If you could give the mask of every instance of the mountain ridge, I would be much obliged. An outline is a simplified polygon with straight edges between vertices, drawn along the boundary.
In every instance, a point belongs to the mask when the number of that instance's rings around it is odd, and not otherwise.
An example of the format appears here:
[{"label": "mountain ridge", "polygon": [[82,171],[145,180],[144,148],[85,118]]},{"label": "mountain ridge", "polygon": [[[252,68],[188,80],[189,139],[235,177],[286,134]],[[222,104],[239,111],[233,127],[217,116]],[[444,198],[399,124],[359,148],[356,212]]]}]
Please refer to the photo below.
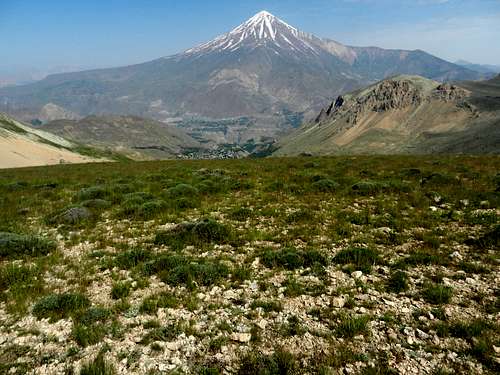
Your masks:
[{"label": "mountain ridge", "polygon": [[[275,136],[292,130],[295,124],[289,120],[290,114],[310,119],[334,96],[350,91],[395,74],[420,74],[436,80],[477,79],[482,75],[445,61],[421,51],[386,50],[374,47],[350,47],[329,39],[323,39],[299,30],[267,12],[261,12],[229,32],[201,45],[172,56],[129,66],[53,75],[35,84],[0,90],[0,109],[14,114],[29,108],[34,113],[50,102],[77,116],[121,114],[150,118],[169,123],[174,119],[205,118],[210,120],[216,130],[220,119],[245,118],[250,120],[246,128],[236,127],[237,135],[231,138],[217,137],[221,143],[227,143],[235,138],[244,143],[250,140],[259,141],[261,136],[254,129],[265,129],[264,137]],[[207,139],[213,138],[208,128]]]},{"label": "mountain ridge", "polygon": [[338,97],[312,121],[283,139],[276,146],[275,156],[290,156],[305,153],[315,155],[354,154],[418,154],[441,153],[499,153],[500,131],[500,76],[490,81],[455,83],[442,83],[421,77],[404,75],[389,78],[363,89]]}]

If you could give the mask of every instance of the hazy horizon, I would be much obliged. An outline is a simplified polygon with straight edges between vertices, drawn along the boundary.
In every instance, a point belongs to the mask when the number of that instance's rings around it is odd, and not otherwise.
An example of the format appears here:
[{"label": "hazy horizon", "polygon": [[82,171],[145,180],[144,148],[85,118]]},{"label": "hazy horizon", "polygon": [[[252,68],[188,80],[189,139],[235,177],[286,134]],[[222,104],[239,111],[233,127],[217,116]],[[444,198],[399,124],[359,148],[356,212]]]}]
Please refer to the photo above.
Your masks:
[{"label": "hazy horizon", "polygon": [[297,0],[284,2],[274,1],[257,1],[239,4],[226,0],[207,3],[199,0],[186,1],[181,4],[173,1],[99,1],[95,0],[67,2],[52,0],[41,2],[30,0],[16,2],[7,0],[0,3],[0,40],[9,50],[0,63],[0,80],[11,77],[22,81],[29,73],[35,79],[51,73],[135,64],[174,54],[209,40],[232,29],[259,11],[265,9],[299,29],[349,45],[415,50],[420,49],[452,62],[464,60],[479,64],[500,65],[500,48],[494,48],[500,39],[500,0],[402,0],[343,0],[337,1],[313,0],[305,4]]}]

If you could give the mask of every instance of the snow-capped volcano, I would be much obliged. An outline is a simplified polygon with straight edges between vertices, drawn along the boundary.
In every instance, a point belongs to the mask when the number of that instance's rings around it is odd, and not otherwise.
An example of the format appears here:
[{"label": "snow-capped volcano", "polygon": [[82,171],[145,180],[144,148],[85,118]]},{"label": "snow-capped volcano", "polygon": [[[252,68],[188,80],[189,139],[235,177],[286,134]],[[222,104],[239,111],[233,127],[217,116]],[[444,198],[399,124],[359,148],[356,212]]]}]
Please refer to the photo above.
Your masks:
[{"label": "snow-capped volcano", "polygon": [[303,118],[314,117],[333,97],[396,74],[415,74],[438,80],[477,79],[478,74],[420,51],[388,50],[372,47],[367,48],[347,46],[332,40],[320,38],[302,31],[263,10],[227,33],[209,42],[181,53],[140,64],[125,67],[55,75],[33,84],[11,88],[0,88],[0,112],[29,108],[36,112],[49,102],[82,116],[97,114],[128,114],[168,121],[181,119],[193,134],[203,133],[205,138],[222,143],[243,143],[277,135],[299,125]]},{"label": "snow-capped volcano", "polygon": [[231,31],[218,37],[212,41],[186,51],[185,54],[190,55],[194,54],[227,51],[236,51],[243,48],[252,49],[261,46],[265,46],[276,50],[283,49],[290,49],[294,51],[305,53],[319,53],[318,46],[320,39],[301,31],[266,11],[261,11],[242,24]]}]

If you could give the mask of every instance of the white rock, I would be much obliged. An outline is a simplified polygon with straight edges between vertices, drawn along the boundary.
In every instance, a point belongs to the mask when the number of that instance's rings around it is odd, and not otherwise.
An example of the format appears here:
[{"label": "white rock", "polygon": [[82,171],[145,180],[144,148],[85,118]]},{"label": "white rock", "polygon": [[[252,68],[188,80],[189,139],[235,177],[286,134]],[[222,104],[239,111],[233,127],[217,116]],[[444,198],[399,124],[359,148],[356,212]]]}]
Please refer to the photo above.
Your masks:
[{"label": "white rock", "polygon": [[363,272],[361,271],[356,271],[351,274],[351,275],[354,279],[358,279],[362,277],[363,276]]},{"label": "white rock", "polygon": [[176,342],[170,342],[166,343],[166,348],[171,351],[177,351],[179,348],[179,344]]},{"label": "white rock", "polygon": [[344,298],[342,297],[336,297],[332,299],[331,303],[332,307],[338,308],[342,308],[345,306],[346,302]]},{"label": "white rock", "polygon": [[429,335],[421,330],[420,329],[416,329],[417,336],[420,338],[425,340],[429,338]]},{"label": "white rock", "polygon": [[472,278],[466,278],[466,280],[465,280],[467,284],[471,285],[475,284],[476,281]]},{"label": "white rock", "polygon": [[249,333],[233,333],[231,336],[231,340],[242,343],[248,343],[251,339],[251,334]]},{"label": "white rock", "polygon": [[259,328],[263,330],[265,329],[267,325],[267,321],[264,319],[263,319],[256,323],[256,324]]},{"label": "white rock", "polygon": [[388,334],[388,338],[393,341],[398,341],[398,336],[395,332],[391,332]]},{"label": "white rock", "polygon": [[165,372],[169,370],[169,366],[168,366],[165,364],[159,364],[158,369],[160,370],[158,371]]}]

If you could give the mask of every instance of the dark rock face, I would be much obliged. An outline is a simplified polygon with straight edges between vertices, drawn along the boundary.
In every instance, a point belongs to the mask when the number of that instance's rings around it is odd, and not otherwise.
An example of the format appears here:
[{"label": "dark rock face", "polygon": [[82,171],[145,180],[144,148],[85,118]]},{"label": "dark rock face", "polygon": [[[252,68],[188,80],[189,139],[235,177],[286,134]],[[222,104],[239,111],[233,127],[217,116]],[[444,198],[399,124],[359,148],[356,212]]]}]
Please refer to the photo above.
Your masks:
[{"label": "dark rock face", "polygon": [[370,107],[372,111],[379,112],[384,112],[393,109],[401,109],[411,105],[417,105],[421,103],[423,99],[423,97],[419,89],[412,85],[407,81],[393,81],[389,80],[383,82],[369,95],[365,97],[365,100],[360,103],[365,107]]},{"label": "dark rock face", "polygon": [[438,86],[434,92],[433,96],[441,99],[446,101],[463,100],[470,94],[464,89],[448,83],[445,83]]},{"label": "dark rock face", "polygon": [[448,83],[441,84],[434,89],[430,95],[425,93],[420,87],[409,80],[401,79],[390,79],[381,82],[373,87],[366,95],[359,96],[354,99],[347,99],[342,96],[337,97],[330,105],[327,109],[323,109],[315,121],[319,123],[337,116],[347,116],[347,122],[351,124],[356,124],[360,115],[368,111],[379,112],[384,112],[397,109],[402,109],[412,106],[416,106],[421,104],[425,101],[436,99],[448,102],[456,102],[458,107],[465,108],[469,108],[465,100],[470,94],[467,90]]}]

